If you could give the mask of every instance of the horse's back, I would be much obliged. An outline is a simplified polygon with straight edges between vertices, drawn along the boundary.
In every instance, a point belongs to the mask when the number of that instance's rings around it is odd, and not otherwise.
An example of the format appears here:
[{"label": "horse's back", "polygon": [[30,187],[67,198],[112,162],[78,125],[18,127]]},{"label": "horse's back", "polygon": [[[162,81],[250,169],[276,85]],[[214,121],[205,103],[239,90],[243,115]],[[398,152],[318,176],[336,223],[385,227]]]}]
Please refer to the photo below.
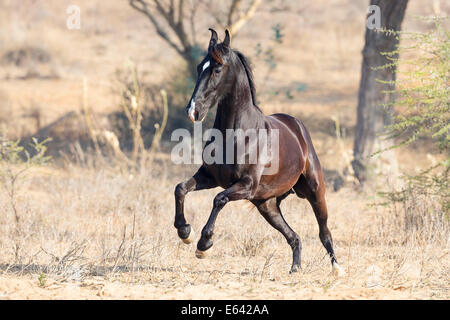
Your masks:
[{"label": "horse's back", "polygon": [[310,136],[305,126],[302,121],[290,115],[282,113],[278,113],[267,116],[272,125],[282,131],[286,130],[295,137],[298,142],[300,146],[300,152],[305,155],[306,155],[311,151],[312,143]]}]

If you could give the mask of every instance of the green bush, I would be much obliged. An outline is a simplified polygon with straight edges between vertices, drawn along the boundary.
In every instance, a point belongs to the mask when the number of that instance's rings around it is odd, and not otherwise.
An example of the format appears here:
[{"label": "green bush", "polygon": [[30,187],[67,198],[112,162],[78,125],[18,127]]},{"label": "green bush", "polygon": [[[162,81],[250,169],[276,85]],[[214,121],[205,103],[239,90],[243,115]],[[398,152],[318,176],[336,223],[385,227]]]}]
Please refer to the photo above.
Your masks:
[{"label": "green bush", "polygon": [[8,139],[0,135],[0,185],[6,193],[10,208],[14,216],[15,231],[13,236],[15,244],[14,247],[16,262],[20,262],[20,251],[24,237],[21,225],[22,217],[18,205],[20,201],[22,183],[26,180],[26,173],[31,168],[46,164],[51,159],[46,154],[48,139],[40,142],[33,137],[28,150],[20,144],[20,140],[14,141]]},{"label": "green bush", "polygon": [[[389,194],[390,200],[403,202],[413,188],[416,193],[431,195],[438,199],[447,214],[450,207],[449,175],[450,165],[449,155],[450,137],[450,114],[449,85],[448,77],[450,72],[450,48],[449,31],[444,29],[442,19],[433,18],[434,27],[427,32],[399,32],[396,36],[401,36],[403,44],[394,52],[382,53],[390,59],[391,63],[381,68],[388,68],[399,65],[400,80],[397,80],[395,90],[396,98],[394,105],[398,113],[393,116],[393,122],[388,128],[388,136],[398,141],[394,147],[400,147],[414,143],[420,138],[427,138],[446,158],[417,175],[405,176],[407,186],[401,191]],[[413,57],[411,58],[392,58],[398,53],[402,57]]]}]

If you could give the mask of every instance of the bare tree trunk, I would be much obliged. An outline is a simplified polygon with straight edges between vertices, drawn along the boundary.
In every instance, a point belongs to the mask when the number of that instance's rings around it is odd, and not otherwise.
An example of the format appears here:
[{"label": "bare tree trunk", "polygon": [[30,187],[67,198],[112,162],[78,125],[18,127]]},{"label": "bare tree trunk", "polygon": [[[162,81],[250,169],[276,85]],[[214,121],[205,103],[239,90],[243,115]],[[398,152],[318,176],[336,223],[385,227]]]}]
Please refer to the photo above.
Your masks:
[{"label": "bare tree trunk", "polygon": [[[378,81],[395,81],[396,77],[396,67],[373,70],[373,68],[385,65],[391,61],[380,53],[394,51],[399,42],[397,36],[367,28],[365,36],[365,45],[362,53],[363,57],[357,112],[357,120],[354,147],[354,158],[352,165],[356,176],[361,183],[371,180],[377,171],[387,176],[396,174],[397,164],[393,150],[374,157],[370,156],[375,152],[392,146],[392,141],[379,136],[385,131],[385,126],[391,123],[390,108],[383,106],[390,105],[394,100],[393,94],[382,92],[386,90],[394,90],[395,82],[390,84],[382,83]],[[371,0],[369,5],[375,5],[380,8],[381,18],[381,29],[400,31],[408,0]]]}]

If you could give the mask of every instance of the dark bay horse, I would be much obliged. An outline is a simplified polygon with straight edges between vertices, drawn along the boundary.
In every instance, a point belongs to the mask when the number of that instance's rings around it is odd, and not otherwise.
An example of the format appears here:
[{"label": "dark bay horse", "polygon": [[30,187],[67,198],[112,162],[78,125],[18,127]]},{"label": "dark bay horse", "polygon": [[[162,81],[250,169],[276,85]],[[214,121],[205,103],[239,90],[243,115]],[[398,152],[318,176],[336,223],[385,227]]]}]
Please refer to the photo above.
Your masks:
[{"label": "dark bay horse", "polygon": [[[205,253],[213,244],[212,239],[215,221],[220,211],[229,201],[248,200],[253,203],[269,224],[283,234],[293,251],[293,260],[291,272],[297,271],[300,266],[301,246],[300,238],[285,221],[280,210],[280,202],[291,193],[295,193],[298,197],[307,199],[313,208],[319,227],[319,236],[331,259],[333,270],[338,273],[343,272],[337,263],[333,248],[332,236],[327,226],[328,213],[325,198],[325,187],[322,170],[308,131],[300,120],[286,114],[274,114],[266,117],[256,105],[253,75],[247,59],[239,52],[230,48],[230,34],[226,29],[224,42],[218,43],[217,33],[211,29],[211,37],[207,54],[198,67],[198,79],[190,101],[186,108],[189,118],[193,121],[202,121],[211,107],[217,105],[217,112],[213,128],[223,133],[230,129],[253,129],[278,130],[279,143],[278,152],[278,169],[275,173],[268,175],[263,174],[262,166],[268,165],[261,163],[223,163],[203,164],[192,178],[177,185],[175,191],[176,212],[174,225],[178,232],[178,236],[186,243],[191,243],[191,228],[184,217],[184,199],[188,192],[214,188],[218,186],[226,189],[215,196],[211,214],[201,233],[197,246],[196,257],[201,258],[205,257]],[[223,150],[224,158],[227,151],[224,145]]]}]

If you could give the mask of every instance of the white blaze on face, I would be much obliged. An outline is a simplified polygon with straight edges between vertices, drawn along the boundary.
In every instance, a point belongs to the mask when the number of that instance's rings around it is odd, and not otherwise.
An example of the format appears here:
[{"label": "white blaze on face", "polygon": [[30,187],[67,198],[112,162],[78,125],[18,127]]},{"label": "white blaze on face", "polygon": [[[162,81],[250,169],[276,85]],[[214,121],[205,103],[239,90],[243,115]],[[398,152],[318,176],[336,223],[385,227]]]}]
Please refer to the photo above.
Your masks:
[{"label": "white blaze on face", "polygon": [[209,60],[205,62],[203,66],[202,72],[207,69],[210,65],[210,61]]},{"label": "white blaze on face", "polygon": [[[188,110],[188,115],[192,122],[196,121],[195,120],[195,102],[193,98],[192,99],[190,104],[190,108]],[[205,62],[202,68],[202,73],[210,66],[210,62],[209,60]]]}]

